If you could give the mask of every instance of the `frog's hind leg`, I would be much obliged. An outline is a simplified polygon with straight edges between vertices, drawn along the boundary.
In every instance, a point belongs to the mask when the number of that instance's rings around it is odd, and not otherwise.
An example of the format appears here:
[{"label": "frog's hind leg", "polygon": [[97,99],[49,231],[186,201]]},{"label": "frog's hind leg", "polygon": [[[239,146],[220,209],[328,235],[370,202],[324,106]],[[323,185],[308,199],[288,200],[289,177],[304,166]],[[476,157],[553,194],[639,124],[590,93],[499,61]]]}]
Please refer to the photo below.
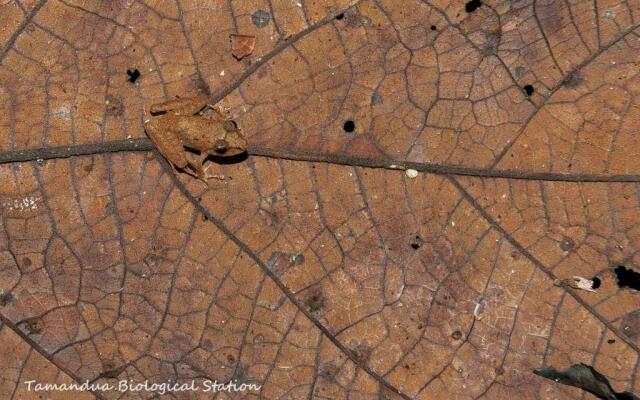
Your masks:
[{"label": "frog's hind leg", "polygon": [[188,163],[187,159],[185,155],[183,146],[181,142],[175,135],[167,134],[171,132],[170,127],[166,126],[163,120],[159,119],[160,120],[150,121],[145,124],[145,129],[149,137],[163,157],[174,167],[183,170],[187,167]]},{"label": "frog's hind leg", "polygon": [[198,97],[191,97],[187,98],[180,98],[152,105],[149,112],[153,115],[162,114],[170,111],[175,115],[181,115],[188,116],[195,115],[208,105],[206,99]]}]

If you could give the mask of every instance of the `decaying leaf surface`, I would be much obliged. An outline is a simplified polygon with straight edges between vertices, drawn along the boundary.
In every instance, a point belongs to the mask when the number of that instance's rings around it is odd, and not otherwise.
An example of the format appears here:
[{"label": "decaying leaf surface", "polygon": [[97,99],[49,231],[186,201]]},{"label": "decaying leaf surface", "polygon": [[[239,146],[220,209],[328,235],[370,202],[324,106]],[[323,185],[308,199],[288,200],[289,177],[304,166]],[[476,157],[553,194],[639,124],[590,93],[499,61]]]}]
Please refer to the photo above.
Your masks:
[{"label": "decaying leaf surface", "polygon": [[[640,272],[640,166],[637,158],[640,5],[636,3],[407,1],[191,2],[0,0],[0,160],[0,337],[13,345],[1,354],[2,397],[21,399],[45,394],[27,391],[24,381],[116,383],[121,380],[163,382],[240,382],[260,388],[215,397],[281,399],[579,399],[584,392],[534,376],[533,370],[585,363],[607,376],[614,391],[639,391],[640,312],[636,289],[617,285],[615,267]],[[227,180],[204,183],[173,171],[146,142],[143,126],[150,105],[177,96],[197,95],[225,105],[250,139],[250,154],[243,162],[218,166]],[[230,52],[229,35],[255,36],[254,52],[239,60]],[[600,280],[597,292],[579,291],[553,282],[571,275]],[[151,393],[92,390],[86,398],[147,398]],[[210,392],[166,393],[165,398],[211,398]],[[141,75],[134,83],[126,72],[136,69]]]}]

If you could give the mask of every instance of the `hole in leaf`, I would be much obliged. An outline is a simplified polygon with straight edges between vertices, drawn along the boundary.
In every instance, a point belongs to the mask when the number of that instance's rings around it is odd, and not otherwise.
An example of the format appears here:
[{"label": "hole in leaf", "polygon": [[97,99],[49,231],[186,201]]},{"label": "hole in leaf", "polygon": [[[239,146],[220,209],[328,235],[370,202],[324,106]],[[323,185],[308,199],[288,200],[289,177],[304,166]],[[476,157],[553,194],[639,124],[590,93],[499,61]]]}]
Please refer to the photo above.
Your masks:
[{"label": "hole in leaf", "polygon": [[410,247],[415,250],[418,250],[421,246],[423,242],[422,238],[418,235],[416,235],[410,242]]},{"label": "hole in leaf", "polygon": [[338,14],[335,18],[338,20],[342,20],[344,17],[344,13],[339,13],[341,14]]},{"label": "hole in leaf", "polygon": [[134,83],[141,75],[140,71],[138,69],[134,68],[131,68],[126,71],[126,72],[129,77],[129,82]]},{"label": "hole in leaf", "polygon": [[523,89],[527,95],[527,96],[531,96],[534,92],[534,89],[532,85],[525,85]]},{"label": "hole in leaf", "polygon": [[467,2],[465,6],[465,10],[468,14],[469,13],[473,12],[482,5],[482,2],[478,0],[472,0],[468,2]]},{"label": "hole in leaf", "polygon": [[629,269],[622,265],[616,267],[614,271],[616,276],[618,287],[622,288],[626,287],[637,290],[640,290],[640,273],[636,272],[631,269]]},{"label": "hole in leaf", "polygon": [[351,120],[349,120],[345,122],[343,126],[344,131],[349,133],[354,132],[355,128],[355,123]]},{"label": "hole in leaf", "polygon": [[431,25],[430,28],[433,32],[434,31],[438,28],[434,25]]},{"label": "hole in leaf", "polygon": [[600,287],[601,285],[601,279],[597,277],[594,277],[592,280],[592,289],[596,289]]}]

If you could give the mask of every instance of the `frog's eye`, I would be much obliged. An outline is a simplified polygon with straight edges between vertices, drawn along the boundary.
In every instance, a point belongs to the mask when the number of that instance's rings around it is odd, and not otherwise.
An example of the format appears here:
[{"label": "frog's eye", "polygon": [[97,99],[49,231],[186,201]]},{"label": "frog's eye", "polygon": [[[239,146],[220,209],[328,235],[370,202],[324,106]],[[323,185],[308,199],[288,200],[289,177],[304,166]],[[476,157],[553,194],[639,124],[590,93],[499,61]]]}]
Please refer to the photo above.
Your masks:
[{"label": "frog's eye", "polygon": [[218,139],[214,144],[214,151],[218,154],[225,154],[228,149],[228,143],[226,140],[222,139]]},{"label": "frog's eye", "polygon": [[237,129],[237,124],[232,120],[226,120],[223,125],[223,129],[227,132],[235,132]]}]

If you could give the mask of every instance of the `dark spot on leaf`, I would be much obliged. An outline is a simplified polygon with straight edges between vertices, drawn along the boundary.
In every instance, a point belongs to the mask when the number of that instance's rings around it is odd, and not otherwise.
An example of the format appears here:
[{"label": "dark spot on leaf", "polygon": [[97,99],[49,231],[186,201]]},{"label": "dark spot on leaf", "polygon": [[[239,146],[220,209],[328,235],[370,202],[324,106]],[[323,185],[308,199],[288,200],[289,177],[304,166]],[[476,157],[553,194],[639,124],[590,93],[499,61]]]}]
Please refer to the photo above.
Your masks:
[{"label": "dark spot on leaf", "polygon": [[83,169],[86,173],[90,173],[93,169],[93,164],[87,164],[85,165],[84,165]]},{"label": "dark spot on leaf", "polygon": [[292,255],[290,261],[292,265],[301,265],[303,262],[304,264],[304,255],[302,254],[294,254],[296,255]]},{"label": "dark spot on leaf", "polygon": [[24,328],[28,334],[39,334],[41,333],[43,329],[43,325],[41,319],[37,317],[33,317],[35,318],[30,318],[26,320],[22,323],[24,327]]},{"label": "dark spot on leaf", "polygon": [[124,108],[121,100],[117,97],[110,95],[106,96],[105,104],[106,108],[105,112],[107,116],[118,116],[124,114]]},{"label": "dark spot on leaf", "polygon": [[252,378],[251,377],[247,372],[245,367],[239,364],[238,364],[236,368],[232,377],[232,380],[237,380],[239,384],[250,382]]},{"label": "dark spot on leaf", "polygon": [[343,18],[345,18],[346,23],[348,27],[352,28],[356,28],[362,26],[367,26],[371,24],[371,20],[369,17],[362,15],[355,9],[351,9],[343,14]]},{"label": "dark spot on leaf", "polygon": [[350,120],[346,120],[348,121],[345,121],[343,127],[344,131],[350,133],[354,132],[355,128],[355,124],[354,121]]},{"label": "dark spot on leaf", "polygon": [[501,31],[499,27],[490,31],[486,33],[486,40],[484,44],[481,49],[482,54],[486,56],[497,54],[498,50],[501,40]]},{"label": "dark spot on leaf", "polygon": [[195,74],[191,76],[191,80],[194,86],[202,95],[206,97],[210,97],[211,92],[209,87],[207,83],[197,74]]},{"label": "dark spot on leaf", "polygon": [[371,103],[373,105],[383,104],[383,99],[381,94],[377,91],[376,90],[372,96]]},{"label": "dark spot on leaf", "polygon": [[519,66],[515,68],[515,73],[517,77],[521,77],[525,74],[526,70],[524,67],[520,66]]},{"label": "dark spot on leaf", "polygon": [[29,268],[32,264],[32,260],[28,257],[24,257],[22,260],[22,263],[25,268]]},{"label": "dark spot on leaf", "polygon": [[622,329],[625,335],[635,340],[640,337],[640,311],[634,311],[625,315],[622,320]]},{"label": "dark spot on leaf", "polygon": [[126,72],[129,77],[128,79],[130,83],[135,83],[137,80],[141,75],[140,71],[138,69],[134,68],[131,68],[126,71]]},{"label": "dark spot on leaf", "polygon": [[311,313],[316,314],[320,313],[323,309],[325,305],[325,300],[321,288],[317,287],[310,290],[309,294],[304,303],[307,308]]},{"label": "dark spot on leaf", "polygon": [[627,287],[636,290],[640,290],[640,273],[636,272],[631,269],[629,269],[622,265],[619,266],[614,269],[618,285],[621,289]]},{"label": "dark spot on leaf", "polygon": [[608,344],[612,344],[616,342],[616,340],[614,339],[608,339],[607,342]]},{"label": "dark spot on leaf", "polygon": [[157,268],[160,264],[161,259],[160,258],[157,254],[152,253],[148,253],[144,256],[143,260],[144,264],[149,268],[154,269],[152,268]]},{"label": "dark spot on leaf", "polygon": [[231,364],[235,363],[236,359],[235,358],[232,354],[228,354],[230,355],[227,355],[227,361]]},{"label": "dark spot on leaf", "polygon": [[473,12],[482,5],[482,2],[478,0],[472,0],[468,2],[467,2],[465,6],[465,10],[468,14],[469,13]]},{"label": "dark spot on leaf", "polygon": [[563,371],[559,371],[552,367],[534,370],[534,374],[554,381],[562,384],[580,388],[592,394],[601,399],[616,400],[634,400],[639,398],[631,392],[624,392],[618,393],[613,390],[607,378],[598,372],[591,366],[581,363],[575,364]]},{"label": "dark spot on leaf", "polygon": [[262,28],[268,25],[269,21],[270,23],[271,16],[267,11],[261,10],[256,10],[251,16],[251,20],[254,25],[259,28]]},{"label": "dark spot on leaf", "polygon": [[13,294],[11,292],[5,293],[0,291],[0,306],[4,307],[5,306],[11,302],[14,298]]},{"label": "dark spot on leaf", "polygon": [[575,88],[581,84],[582,83],[582,79],[579,73],[577,72],[573,72],[568,74],[565,78],[562,83],[563,86],[569,88]]},{"label": "dark spot on leaf", "polygon": [[460,340],[462,337],[462,332],[459,330],[455,330],[451,335],[451,337],[455,340]]},{"label": "dark spot on leaf", "polygon": [[572,250],[575,246],[575,242],[570,238],[568,237],[564,237],[560,244],[559,244],[562,251],[568,252]]},{"label": "dark spot on leaf", "polygon": [[371,347],[363,343],[359,343],[354,347],[351,349],[356,360],[359,364],[366,364],[370,356],[372,351]]},{"label": "dark spot on leaf", "polygon": [[344,17],[344,13],[341,13],[335,16],[337,17],[334,17],[338,20],[342,20]]},{"label": "dark spot on leaf", "polygon": [[320,366],[320,368],[319,375],[327,379],[332,381],[338,373],[339,369],[336,365],[336,364],[332,362],[328,362]]},{"label": "dark spot on leaf", "polygon": [[267,267],[275,273],[278,276],[282,275],[287,269],[295,265],[301,265],[304,261],[304,255],[296,253],[291,254],[282,252],[274,252],[272,254],[267,262]]},{"label": "dark spot on leaf", "polygon": [[592,278],[592,289],[596,289],[600,287],[601,285],[601,279],[597,277],[593,277],[595,278]]},{"label": "dark spot on leaf", "polygon": [[534,89],[532,85],[525,85],[523,88],[527,96],[531,96],[534,92]]},{"label": "dark spot on leaf", "polygon": [[115,379],[127,368],[126,364],[117,367],[115,362],[111,361],[106,361],[103,366],[103,372],[98,376],[101,378],[111,379]]},{"label": "dark spot on leaf", "polygon": [[202,344],[202,346],[204,349],[211,350],[213,346],[211,340],[207,339],[205,339]]}]

